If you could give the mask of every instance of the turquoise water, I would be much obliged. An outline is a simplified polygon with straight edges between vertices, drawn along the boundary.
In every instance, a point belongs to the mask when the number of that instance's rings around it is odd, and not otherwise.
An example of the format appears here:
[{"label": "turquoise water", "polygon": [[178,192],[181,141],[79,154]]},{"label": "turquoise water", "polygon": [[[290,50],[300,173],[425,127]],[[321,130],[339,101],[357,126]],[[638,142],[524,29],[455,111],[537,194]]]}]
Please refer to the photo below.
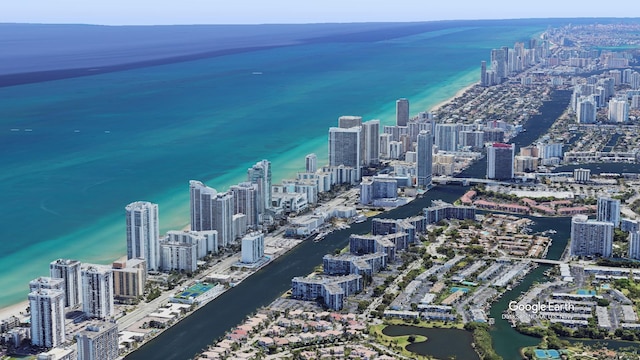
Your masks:
[{"label": "turquoise water", "polygon": [[28,280],[48,273],[48,262],[60,257],[76,258],[84,262],[107,263],[125,254],[124,205],[139,199],[159,203],[161,230],[180,229],[188,223],[188,180],[199,179],[220,190],[245,179],[247,167],[263,158],[272,161],[274,181],[291,176],[304,167],[304,155],[314,152],[318,155],[320,165],[326,161],[327,129],[336,124],[338,116],[347,114],[362,115],[365,119],[378,118],[385,124],[394,123],[395,99],[402,97],[410,99],[412,115],[453,96],[460,89],[479,80],[479,61],[489,59],[489,49],[526,39],[545,27],[492,26],[488,27],[460,27],[383,41],[323,42],[243,53],[206,59],[77,78],[0,88],[0,215],[3,220],[3,250],[0,255],[0,307],[26,299]]}]

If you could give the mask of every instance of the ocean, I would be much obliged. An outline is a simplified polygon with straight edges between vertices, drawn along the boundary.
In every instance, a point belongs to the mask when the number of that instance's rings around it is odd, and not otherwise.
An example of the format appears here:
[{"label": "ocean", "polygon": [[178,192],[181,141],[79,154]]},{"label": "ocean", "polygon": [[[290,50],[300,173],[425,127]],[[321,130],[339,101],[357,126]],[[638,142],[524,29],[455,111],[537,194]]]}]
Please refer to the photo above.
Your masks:
[{"label": "ocean", "polygon": [[[412,116],[453,96],[457,91],[479,80],[480,60],[489,60],[490,49],[527,40],[554,22],[553,21],[455,22],[424,31],[400,32],[394,36],[380,36],[379,32],[340,37],[340,31],[286,46],[253,47],[237,51],[126,66],[95,69],[96,74],[64,72],[60,76],[16,75],[0,89],[0,210],[3,250],[0,254],[0,308],[26,300],[29,279],[48,275],[48,263],[58,258],[73,258],[85,262],[108,263],[126,254],[124,207],[130,202],[142,200],[159,203],[161,233],[188,225],[188,181],[195,178],[220,191],[246,178],[246,169],[263,158],[272,161],[274,184],[304,169],[304,155],[316,152],[320,165],[326,162],[328,127],[335,126],[340,115],[362,115],[364,120],[380,119],[382,124],[394,124],[396,98],[409,98]],[[77,67],[77,59],[70,59],[67,68]],[[164,58],[170,58],[171,50],[164,49]],[[65,57],[58,57],[56,64],[62,64]],[[4,33],[1,38],[4,42],[11,34]],[[100,66],[110,65],[101,58]],[[28,71],[39,70],[35,64]]]}]

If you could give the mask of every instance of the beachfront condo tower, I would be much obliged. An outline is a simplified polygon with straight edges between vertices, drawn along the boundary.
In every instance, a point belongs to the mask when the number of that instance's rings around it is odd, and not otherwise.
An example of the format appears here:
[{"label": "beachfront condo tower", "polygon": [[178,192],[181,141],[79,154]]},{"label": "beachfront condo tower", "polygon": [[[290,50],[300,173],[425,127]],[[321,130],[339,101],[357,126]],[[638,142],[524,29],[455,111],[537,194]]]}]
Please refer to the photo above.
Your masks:
[{"label": "beachfront condo tower", "polygon": [[116,323],[108,322],[100,322],[102,323],[88,325],[85,329],[76,334],[78,360],[113,360],[117,359],[119,354],[118,341],[118,327]]},{"label": "beachfront condo tower", "polygon": [[409,101],[405,98],[401,98],[396,101],[396,126],[407,126],[409,119]]},{"label": "beachfront condo tower", "polygon": [[369,120],[371,121],[364,122],[362,126],[363,139],[364,143],[364,149],[362,157],[363,163],[366,166],[375,166],[379,164],[380,150],[380,120]]},{"label": "beachfront condo tower", "polygon": [[329,166],[333,167],[337,167],[341,165],[353,168],[356,173],[356,179],[358,182],[361,178],[361,165],[360,153],[361,127],[343,128],[331,127],[329,130]]},{"label": "beachfront condo tower", "polygon": [[317,157],[315,153],[310,154],[306,155],[305,160],[305,171],[308,173],[315,173],[317,170]]},{"label": "beachfront condo tower", "polygon": [[39,289],[28,294],[31,315],[30,319],[31,333],[31,345],[48,348],[57,347],[65,342],[65,321],[64,307],[65,295],[63,291],[52,289]]},{"label": "beachfront condo tower", "polygon": [[87,268],[83,269],[81,273],[82,283],[82,300],[83,304],[82,309],[86,316],[91,318],[108,319],[115,315],[114,307],[113,272],[109,267],[99,265],[87,264]]},{"label": "beachfront condo tower", "polygon": [[219,245],[224,248],[234,240],[233,223],[234,207],[235,209],[233,192],[218,193],[215,189],[208,187],[199,181],[190,180],[190,202],[191,230],[196,231],[200,231],[217,230]]},{"label": "beachfront condo tower", "polygon": [[64,280],[64,300],[65,307],[73,307],[81,303],[81,262],[77,260],[63,259],[58,259],[50,263],[50,278],[59,278]]},{"label": "beachfront condo tower", "polygon": [[128,259],[142,258],[146,261],[148,270],[155,271],[159,269],[159,235],[158,212],[158,205],[150,202],[138,201],[125,206],[126,216],[127,254]]},{"label": "beachfront condo tower", "polygon": [[258,185],[258,212],[260,215],[264,215],[266,211],[272,207],[272,195],[271,191],[272,181],[272,176],[271,163],[267,160],[263,160],[258,162],[247,170],[247,181],[254,183]]}]

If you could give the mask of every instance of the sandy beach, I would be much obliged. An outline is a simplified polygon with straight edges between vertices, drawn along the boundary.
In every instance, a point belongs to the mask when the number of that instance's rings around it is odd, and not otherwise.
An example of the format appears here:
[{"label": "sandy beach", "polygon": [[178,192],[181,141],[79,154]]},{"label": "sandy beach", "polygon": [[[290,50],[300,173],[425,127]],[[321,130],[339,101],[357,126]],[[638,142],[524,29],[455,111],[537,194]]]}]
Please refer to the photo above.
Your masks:
[{"label": "sandy beach", "polygon": [[468,86],[461,89],[452,97],[437,104],[430,109],[431,112],[435,112],[439,110],[446,105],[450,103],[457,98],[461,96],[466,92],[479,83],[473,83]]},{"label": "sandy beach", "polygon": [[26,300],[19,303],[8,306],[0,309],[0,320],[6,319],[12,316],[16,316],[20,317],[22,311],[24,313],[29,304],[28,300]]}]

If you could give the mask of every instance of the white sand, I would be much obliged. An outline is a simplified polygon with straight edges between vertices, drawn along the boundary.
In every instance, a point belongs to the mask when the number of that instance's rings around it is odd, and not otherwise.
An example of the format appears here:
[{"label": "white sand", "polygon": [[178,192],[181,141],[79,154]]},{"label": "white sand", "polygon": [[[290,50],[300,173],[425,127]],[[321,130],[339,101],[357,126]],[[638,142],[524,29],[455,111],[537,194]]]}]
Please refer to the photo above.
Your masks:
[{"label": "white sand", "polygon": [[478,83],[474,83],[458,91],[453,97],[443,101],[439,103],[432,107],[430,111],[432,112],[436,112],[437,111],[441,108],[450,103],[455,99],[461,96],[466,92],[475,86]]},{"label": "white sand", "polygon": [[26,309],[29,305],[29,302],[26,300],[16,304],[12,305],[0,309],[0,320],[10,318],[8,317],[15,316],[19,317],[21,316],[21,312],[25,313]]}]

